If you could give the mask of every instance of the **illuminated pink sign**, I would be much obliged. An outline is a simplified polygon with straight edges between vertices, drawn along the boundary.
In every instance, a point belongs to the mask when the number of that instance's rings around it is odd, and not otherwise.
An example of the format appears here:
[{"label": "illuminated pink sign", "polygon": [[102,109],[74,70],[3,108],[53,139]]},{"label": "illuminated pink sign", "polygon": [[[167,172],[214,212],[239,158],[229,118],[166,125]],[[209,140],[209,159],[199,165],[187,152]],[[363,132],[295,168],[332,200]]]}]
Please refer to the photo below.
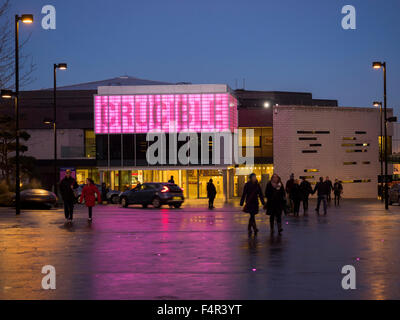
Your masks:
[{"label": "illuminated pink sign", "polygon": [[219,94],[177,94],[155,95],[115,95],[109,96],[97,95],[94,102],[95,112],[95,134],[145,133],[149,131],[176,132],[185,131],[202,132],[209,132],[229,130],[232,131],[238,126],[237,111],[237,101],[235,97],[228,93],[223,93]]}]

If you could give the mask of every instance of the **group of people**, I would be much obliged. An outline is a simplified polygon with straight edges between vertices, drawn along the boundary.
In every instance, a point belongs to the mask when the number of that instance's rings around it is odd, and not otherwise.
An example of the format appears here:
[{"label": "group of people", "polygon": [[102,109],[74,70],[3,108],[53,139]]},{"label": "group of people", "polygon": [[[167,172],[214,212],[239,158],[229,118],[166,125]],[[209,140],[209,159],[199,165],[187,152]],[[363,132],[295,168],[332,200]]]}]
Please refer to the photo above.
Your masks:
[{"label": "group of people", "polygon": [[[76,200],[75,190],[78,186],[75,179],[71,175],[71,171],[66,169],[65,176],[61,181],[59,187],[64,204],[65,223],[72,223],[73,219],[74,204]],[[88,221],[91,222],[93,209],[96,203],[96,197],[99,204],[102,202],[100,192],[94,183],[93,179],[87,178],[86,180],[86,184],[83,188],[80,196],[79,201],[81,204],[84,200],[86,206],[88,209]]]},{"label": "group of people", "polygon": [[343,185],[337,178],[333,185],[328,176],[325,179],[321,177],[313,189],[310,183],[306,179],[306,177],[302,177],[301,184],[298,179],[294,179],[294,174],[291,174],[290,179],[286,183],[285,190],[288,196],[290,206],[288,211],[293,212],[294,216],[299,216],[300,206],[301,202],[303,202],[303,211],[306,216],[308,212],[308,201],[310,195],[317,193],[317,205],[316,210],[319,215],[321,201],[323,204],[324,213],[326,216],[328,204],[331,202],[331,194],[334,193],[334,197],[335,207],[340,205],[341,194],[343,193]]},{"label": "group of people", "polygon": [[240,202],[240,206],[244,205],[243,211],[250,214],[248,230],[250,236],[253,232],[256,236],[258,232],[255,217],[259,211],[259,203],[260,201],[269,216],[271,236],[275,230],[275,221],[278,229],[278,233],[280,236],[283,230],[282,225],[282,213],[288,214],[289,212],[293,212],[294,216],[299,216],[300,207],[301,201],[303,204],[304,215],[307,215],[308,209],[308,200],[310,195],[317,193],[317,204],[316,211],[319,216],[320,205],[322,201],[325,215],[327,214],[327,205],[331,198],[332,190],[334,194],[335,206],[339,204],[340,199],[343,192],[343,187],[340,181],[336,178],[334,185],[327,176],[325,180],[321,177],[313,189],[310,182],[303,177],[301,183],[292,174],[284,187],[280,177],[274,173],[270,181],[266,184],[265,195],[267,200],[265,203],[263,192],[255,174],[252,173],[244,187],[242,196]]}]

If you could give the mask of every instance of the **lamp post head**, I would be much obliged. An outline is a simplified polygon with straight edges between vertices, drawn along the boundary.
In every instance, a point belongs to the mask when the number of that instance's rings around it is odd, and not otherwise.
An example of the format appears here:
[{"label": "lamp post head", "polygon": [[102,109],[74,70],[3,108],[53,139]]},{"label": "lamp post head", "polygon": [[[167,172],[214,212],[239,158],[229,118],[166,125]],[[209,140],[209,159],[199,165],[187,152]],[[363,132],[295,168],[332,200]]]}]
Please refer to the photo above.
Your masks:
[{"label": "lamp post head", "polygon": [[372,63],[373,70],[374,69],[379,69],[383,67],[383,63],[381,62],[376,62],[376,61]]},{"label": "lamp post head", "polygon": [[23,16],[22,14],[20,18],[19,16],[19,20],[26,24],[32,24],[33,22],[33,15],[31,14],[23,14]]},{"label": "lamp post head", "polygon": [[6,99],[10,99],[16,96],[15,92],[14,92],[11,90],[1,90],[1,94],[0,92],[1,98]]},{"label": "lamp post head", "polygon": [[264,106],[263,104],[264,108],[269,108],[270,107],[270,103],[271,102],[268,101],[264,102]]},{"label": "lamp post head", "polygon": [[374,107],[381,107],[382,106],[382,102],[374,101],[373,104]]},{"label": "lamp post head", "polygon": [[46,117],[43,121],[43,123],[48,125],[53,123],[53,121],[51,119],[47,118]]},{"label": "lamp post head", "polygon": [[67,64],[65,63],[58,63],[60,64],[56,64],[55,67],[61,70],[66,70],[67,68]]}]

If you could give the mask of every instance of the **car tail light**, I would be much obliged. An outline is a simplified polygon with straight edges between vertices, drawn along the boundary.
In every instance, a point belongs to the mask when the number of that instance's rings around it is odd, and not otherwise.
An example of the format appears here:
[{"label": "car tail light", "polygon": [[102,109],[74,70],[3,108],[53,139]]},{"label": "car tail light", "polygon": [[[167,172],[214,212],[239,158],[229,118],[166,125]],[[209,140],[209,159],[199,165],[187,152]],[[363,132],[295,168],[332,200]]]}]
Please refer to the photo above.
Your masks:
[{"label": "car tail light", "polygon": [[169,190],[168,186],[163,186],[162,190],[161,191],[162,193],[169,192]]}]

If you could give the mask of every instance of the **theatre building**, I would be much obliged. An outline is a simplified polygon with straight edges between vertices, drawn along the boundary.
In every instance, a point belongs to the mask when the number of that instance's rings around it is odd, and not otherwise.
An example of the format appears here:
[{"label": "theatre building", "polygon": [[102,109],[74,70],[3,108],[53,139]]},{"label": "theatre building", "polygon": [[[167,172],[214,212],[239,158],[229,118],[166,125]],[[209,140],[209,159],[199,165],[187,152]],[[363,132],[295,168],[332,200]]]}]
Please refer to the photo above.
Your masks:
[{"label": "theatre building", "polygon": [[[233,133],[238,126],[237,99],[227,85],[185,85],[121,86],[100,86],[97,93],[94,97],[94,133],[96,137],[96,148],[97,166],[100,176],[100,181],[119,189],[128,188],[140,181],[168,181],[172,175],[175,182],[183,188],[186,196],[190,198],[197,198],[206,197],[206,185],[211,177],[216,187],[218,197],[232,196],[234,183],[233,159],[221,159],[220,163],[213,163],[211,155],[206,163],[200,160],[201,148],[201,133],[208,134],[212,137],[214,133],[223,132],[228,133],[231,137],[231,141],[225,141],[223,146],[232,154],[233,146]],[[190,132],[195,134],[198,140],[198,161],[186,163],[177,158],[178,149],[187,141],[178,141],[176,135],[183,132]],[[166,163],[149,163],[147,156],[148,149],[153,142],[145,138],[152,132],[162,132],[166,134],[166,140],[162,147],[166,155]],[[212,150],[213,139],[206,141],[207,153]],[[176,145],[170,140],[174,137]],[[220,156],[225,155],[222,149]]]}]

